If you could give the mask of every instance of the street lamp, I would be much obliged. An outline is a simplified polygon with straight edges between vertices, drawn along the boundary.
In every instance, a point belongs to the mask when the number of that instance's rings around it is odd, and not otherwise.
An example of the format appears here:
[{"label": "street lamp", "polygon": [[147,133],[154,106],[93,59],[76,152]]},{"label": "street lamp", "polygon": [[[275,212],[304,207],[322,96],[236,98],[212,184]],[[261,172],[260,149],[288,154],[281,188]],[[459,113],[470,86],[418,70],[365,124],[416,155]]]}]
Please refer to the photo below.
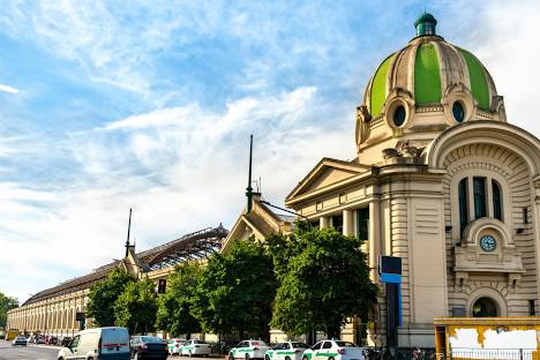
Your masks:
[{"label": "street lamp", "polygon": [[311,222],[309,218],[303,215],[287,209],[274,205],[267,201],[263,200],[259,200],[259,202],[266,205],[280,210],[303,218],[306,220],[308,227],[309,230],[312,230]]}]

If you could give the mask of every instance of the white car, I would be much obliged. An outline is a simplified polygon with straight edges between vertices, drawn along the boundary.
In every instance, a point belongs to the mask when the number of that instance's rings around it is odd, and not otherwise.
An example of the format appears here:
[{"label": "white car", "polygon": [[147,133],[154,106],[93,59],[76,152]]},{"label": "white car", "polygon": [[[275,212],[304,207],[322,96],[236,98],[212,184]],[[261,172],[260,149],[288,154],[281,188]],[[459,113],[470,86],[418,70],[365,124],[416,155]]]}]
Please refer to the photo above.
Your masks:
[{"label": "white car", "polygon": [[180,349],[187,341],[188,340],[175,338],[176,339],[173,339],[169,340],[168,345],[168,351],[170,355],[180,355]]},{"label": "white car", "polygon": [[270,348],[264,341],[260,340],[244,340],[231,349],[229,353],[229,360],[239,359],[243,359],[247,360],[252,359],[264,359],[265,354]]},{"label": "white car", "polygon": [[265,360],[301,360],[303,354],[305,350],[310,349],[308,345],[304,343],[295,341],[287,341],[276,344],[272,349],[267,351],[265,355]]},{"label": "white car", "polygon": [[12,342],[12,346],[27,346],[28,340],[23,336],[17,336]]},{"label": "white car", "polygon": [[179,351],[180,355],[186,355],[190,357],[193,356],[208,356],[211,352],[211,345],[204,341],[195,339],[191,339],[186,341],[183,345],[179,347]]},{"label": "white car", "polygon": [[312,348],[308,349],[303,353],[302,360],[365,360],[364,353],[364,348],[359,347],[354,344],[353,343],[339,340],[323,340],[315,344]]}]

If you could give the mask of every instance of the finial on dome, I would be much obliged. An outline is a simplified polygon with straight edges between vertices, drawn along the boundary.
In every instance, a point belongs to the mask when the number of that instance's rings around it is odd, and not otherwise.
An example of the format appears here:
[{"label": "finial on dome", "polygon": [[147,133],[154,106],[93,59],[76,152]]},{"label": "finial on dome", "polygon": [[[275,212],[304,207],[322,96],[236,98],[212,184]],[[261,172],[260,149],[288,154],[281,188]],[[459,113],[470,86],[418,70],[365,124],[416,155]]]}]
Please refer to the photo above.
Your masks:
[{"label": "finial on dome", "polygon": [[436,29],[437,21],[432,14],[428,13],[425,10],[420,16],[414,23],[416,30],[416,36],[421,36],[436,35]]}]

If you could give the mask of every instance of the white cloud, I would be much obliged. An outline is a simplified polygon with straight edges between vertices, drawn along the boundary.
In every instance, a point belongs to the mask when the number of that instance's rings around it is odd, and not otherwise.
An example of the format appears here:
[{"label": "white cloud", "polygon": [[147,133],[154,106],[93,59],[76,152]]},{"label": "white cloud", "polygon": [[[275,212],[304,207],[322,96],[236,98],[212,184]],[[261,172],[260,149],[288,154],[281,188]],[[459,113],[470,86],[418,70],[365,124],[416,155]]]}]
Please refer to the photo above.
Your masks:
[{"label": "white cloud", "polygon": [[[74,134],[67,144],[80,167],[74,177],[79,180],[73,186],[47,191],[23,187],[14,183],[0,183],[0,246],[6,253],[18,255],[8,257],[0,263],[0,289],[6,289],[23,299],[26,295],[66,280],[66,274],[80,275],[112,259],[121,257],[126,233],[128,208],[134,207],[133,234],[140,250],[163,243],[183,234],[220,223],[230,227],[244,205],[244,192],[246,187],[249,134],[255,133],[254,175],[263,179],[263,195],[278,205],[302,176],[323,156],[353,157],[353,116],[348,113],[338,113],[318,98],[316,89],[309,86],[271,96],[249,97],[230,102],[223,111],[208,111],[196,104],[159,110],[122,119],[92,131]],[[323,131],[313,125],[320,117],[333,119]],[[1,275],[17,268],[17,284]]]},{"label": "white cloud", "polygon": [[0,84],[0,91],[12,94],[17,94],[19,93],[19,89],[13,87],[5,84]]}]

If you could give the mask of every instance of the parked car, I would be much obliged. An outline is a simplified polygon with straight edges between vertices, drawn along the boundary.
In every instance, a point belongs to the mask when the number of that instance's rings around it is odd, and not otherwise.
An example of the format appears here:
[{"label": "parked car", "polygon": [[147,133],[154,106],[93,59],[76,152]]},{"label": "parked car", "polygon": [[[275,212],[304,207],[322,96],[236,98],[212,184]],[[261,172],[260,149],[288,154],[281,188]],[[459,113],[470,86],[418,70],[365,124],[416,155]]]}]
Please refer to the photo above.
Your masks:
[{"label": "parked car", "polygon": [[175,338],[175,339],[170,339],[167,345],[168,347],[168,351],[170,355],[180,355],[180,347],[182,347],[187,341],[188,340]]},{"label": "parked car", "polygon": [[127,328],[121,327],[104,327],[85,330],[78,333],[71,341],[67,347],[61,348],[56,359],[60,360],[85,359],[100,359],[130,360],[129,334]]},{"label": "parked car", "polygon": [[264,341],[260,340],[244,340],[239,343],[229,351],[229,360],[239,359],[243,359],[247,360],[252,359],[264,359],[265,354],[270,348]]},{"label": "parked car", "polygon": [[64,336],[61,341],[60,346],[64,347],[68,346],[72,339],[72,338],[68,336]]},{"label": "parked car", "polygon": [[12,342],[12,346],[27,346],[28,339],[23,336],[17,336]]},{"label": "parked car", "polygon": [[202,356],[207,357],[211,352],[211,345],[204,341],[195,339],[191,339],[186,341],[183,346],[180,347],[179,350],[180,355],[186,355],[190,357],[195,356]]},{"label": "parked car", "polygon": [[265,356],[265,360],[298,360],[302,359],[302,355],[306,349],[310,349],[308,345],[302,342],[292,341],[286,341],[277,344],[271,349],[266,352]]},{"label": "parked car", "polygon": [[136,360],[149,359],[162,360],[166,360],[168,356],[168,346],[166,342],[162,339],[158,337],[148,336],[133,336],[130,343],[131,353],[131,358]]},{"label": "parked car", "polygon": [[353,343],[339,340],[324,340],[317,343],[309,349],[305,350],[302,356],[302,360],[365,360],[364,353],[364,348],[359,347]]}]

